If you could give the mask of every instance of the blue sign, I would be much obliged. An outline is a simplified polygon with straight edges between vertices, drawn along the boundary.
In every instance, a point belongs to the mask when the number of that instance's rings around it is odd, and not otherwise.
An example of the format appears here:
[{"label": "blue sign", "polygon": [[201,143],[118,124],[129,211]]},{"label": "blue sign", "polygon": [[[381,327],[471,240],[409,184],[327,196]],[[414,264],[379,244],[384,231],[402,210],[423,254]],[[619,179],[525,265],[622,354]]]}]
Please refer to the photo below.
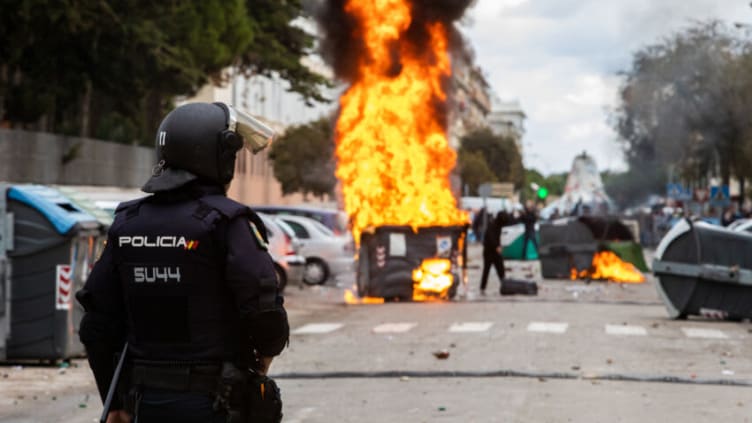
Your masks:
[{"label": "blue sign", "polygon": [[714,186],[710,188],[710,201],[711,205],[716,206],[728,206],[730,203],[730,190],[728,185],[721,186]]},{"label": "blue sign", "polygon": [[684,201],[692,199],[692,191],[690,188],[686,187],[679,183],[668,183],[666,187],[667,197],[678,200],[682,200]]}]

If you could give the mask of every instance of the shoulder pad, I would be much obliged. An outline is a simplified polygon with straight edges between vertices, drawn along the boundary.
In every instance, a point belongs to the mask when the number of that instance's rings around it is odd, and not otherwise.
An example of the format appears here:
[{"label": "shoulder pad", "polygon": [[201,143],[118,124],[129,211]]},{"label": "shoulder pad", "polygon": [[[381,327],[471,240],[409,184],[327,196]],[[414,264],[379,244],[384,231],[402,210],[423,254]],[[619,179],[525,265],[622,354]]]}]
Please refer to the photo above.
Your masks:
[{"label": "shoulder pad", "polygon": [[145,196],[147,197],[144,197],[120,203],[117,207],[115,212],[116,214],[127,209],[137,205],[146,199],[150,197],[149,196]]},{"label": "shoulder pad", "polygon": [[227,218],[231,219],[243,215],[248,215],[252,212],[250,208],[223,195],[211,195],[200,198],[199,201],[216,210]]}]

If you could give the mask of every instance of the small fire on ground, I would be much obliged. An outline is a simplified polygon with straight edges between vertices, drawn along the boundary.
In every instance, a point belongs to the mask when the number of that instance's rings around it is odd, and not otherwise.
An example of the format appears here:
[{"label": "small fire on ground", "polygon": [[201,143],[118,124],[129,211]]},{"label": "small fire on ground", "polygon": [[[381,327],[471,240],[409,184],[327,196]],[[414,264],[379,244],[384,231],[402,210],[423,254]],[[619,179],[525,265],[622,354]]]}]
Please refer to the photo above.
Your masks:
[{"label": "small fire on ground", "polygon": [[453,277],[451,273],[451,263],[449,259],[435,258],[423,259],[421,266],[414,270],[412,274],[413,282],[413,301],[447,300],[449,291],[453,283]]},{"label": "small fire on ground", "polygon": [[622,283],[641,283],[645,282],[645,277],[633,264],[622,260],[613,251],[600,251],[595,254],[590,268],[578,272],[575,268],[570,269],[570,280],[585,279],[607,280]]},{"label": "small fire on ground", "polygon": [[359,298],[352,290],[346,288],[344,295],[344,300],[346,304],[384,304],[384,298],[378,297],[363,297]]}]

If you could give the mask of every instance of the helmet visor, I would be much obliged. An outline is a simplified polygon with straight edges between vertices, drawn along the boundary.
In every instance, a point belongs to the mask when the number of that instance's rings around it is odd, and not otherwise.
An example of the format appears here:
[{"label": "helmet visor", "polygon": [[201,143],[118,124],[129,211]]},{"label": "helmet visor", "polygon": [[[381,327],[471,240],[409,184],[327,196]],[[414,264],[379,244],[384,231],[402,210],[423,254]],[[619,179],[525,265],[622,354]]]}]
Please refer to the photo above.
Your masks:
[{"label": "helmet visor", "polygon": [[244,147],[254,154],[256,154],[271,144],[276,134],[274,130],[259,120],[241,111],[230,105],[228,105],[230,120],[228,129],[237,133],[244,139]]}]

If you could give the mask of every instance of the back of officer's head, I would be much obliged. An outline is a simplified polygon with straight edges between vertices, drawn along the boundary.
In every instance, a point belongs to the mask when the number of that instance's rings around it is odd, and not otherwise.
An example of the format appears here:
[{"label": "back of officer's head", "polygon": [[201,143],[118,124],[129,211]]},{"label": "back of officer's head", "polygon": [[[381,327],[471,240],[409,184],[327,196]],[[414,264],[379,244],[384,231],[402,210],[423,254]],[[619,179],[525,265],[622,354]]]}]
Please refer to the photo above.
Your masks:
[{"label": "back of officer's head", "polygon": [[242,137],[229,129],[229,108],[221,103],[191,103],[179,107],[170,112],[160,124],[156,137],[156,147],[159,164],[155,168],[153,176],[142,189],[147,192],[158,192],[174,189],[194,180],[220,185],[226,185],[233,179],[236,154],[243,145]]}]

